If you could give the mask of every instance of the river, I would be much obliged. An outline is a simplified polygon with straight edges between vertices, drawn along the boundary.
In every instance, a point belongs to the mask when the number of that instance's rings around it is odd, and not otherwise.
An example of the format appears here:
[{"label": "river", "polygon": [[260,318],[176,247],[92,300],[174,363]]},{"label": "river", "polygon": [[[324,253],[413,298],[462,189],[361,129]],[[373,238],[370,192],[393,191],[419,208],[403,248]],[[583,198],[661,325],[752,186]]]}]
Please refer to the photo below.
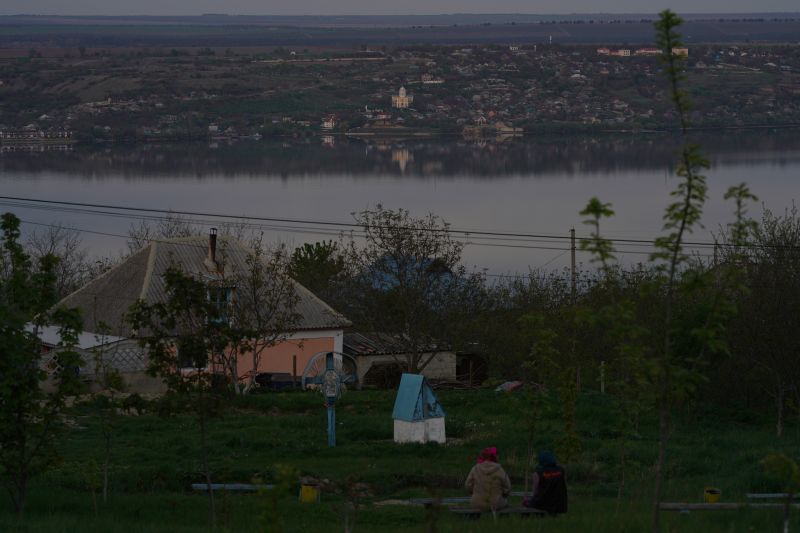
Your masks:
[{"label": "river", "polygon": [[[333,223],[352,223],[352,213],[380,204],[388,208],[406,208],[415,216],[432,212],[444,218],[456,230],[535,235],[515,236],[458,235],[465,243],[464,264],[497,275],[527,272],[529,268],[559,268],[569,264],[568,233],[573,226],[579,236],[589,234],[578,213],[593,195],[613,204],[616,215],[605,224],[604,234],[617,239],[651,240],[661,232],[663,212],[678,181],[674,174],[678,139],[662,133],[618,136],[509,139],[503,142],[472,143],[460,139],[392,140],[357,141],[340,137],[251,141],[228,144],[177,144],[95,147],[77,146],[68,151],[0,152],[0,188],[2,196],[228,215]],[[733,206],[721,199],[727,187],[746,181],[761,201],[751,207],[750,214],[759,219],[764,208],[781,214],[800,197],[800,135],[798,130],[703,132],[695,137],[712,165],[708,173],[709,195],[701,228],[690,238],[708,242],[719,228],[730,221]],[[25,223],[25,232],[45,227],[33,224],[64,224],[83,231],[83,242],[94,255],[116,255],[125,249],[125,233],[141,217],[158,213],[97,214],[50,204],[46,209],[0,199],[0,209],[14,211]],[[268,239],[294,245],[339,237],[337,226],[259,220]],[[620,261],[629,264],[646,260],[649,247],[640,243],[618,243]],[[207,225],[221,225],[221,219],[194,214]],[[588,256],[578,251],[577,262],[588,266]],[[697,248],[697,253],[710,254],[709,248]]]}]

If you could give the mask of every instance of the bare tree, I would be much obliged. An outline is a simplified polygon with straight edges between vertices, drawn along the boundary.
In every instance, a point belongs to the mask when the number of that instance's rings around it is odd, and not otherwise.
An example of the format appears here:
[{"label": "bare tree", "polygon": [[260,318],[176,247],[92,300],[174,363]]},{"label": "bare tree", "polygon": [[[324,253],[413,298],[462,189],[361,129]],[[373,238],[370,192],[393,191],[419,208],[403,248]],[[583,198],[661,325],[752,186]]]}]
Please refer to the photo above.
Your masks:
[{"label": "bare tree", "polygon": [[75,291],[92,278],[100,267],[90,261],[87,250],[82,246],[82,239],[78,231],[62,225],[50,225],[46,229],[34,231],[29,237],[26,243],[26,250],[35,262],[48,255],[56,256],[59,260],[55,268],[56,282],[55,287],[59,297],[63,297]]},{"label": "bare tree", "polygon": [[354,215],[364,234],[363,245],[353,233],[344,247],[349,298],[343,300],[348,315],[361,328],[384,337],[403,354],[396,361],[408,371],[416,373],[424,370],[443,349],[448,349],[460,339],[472,304],[483,289],[482,277],[476,274],[468,274],[461,262],[462,243],[453,239],[446,221],[432,214],[416,219],[405,210],[388,210],[379,205],[375,210],[366,210]]},{"label": "bare tree", "polygon": [[161,239],[169,239],[185,237],[202,234],[202,231],[190,221],[179,215],[169,213],[165,218],[152,222],[145,220],[140,220],[138,225],[133,225],[129,228],[128,235],[129,239],[127,244],[129,253],[132,254],[148,245],[151,241]]},{"label": "bare tree", "polygon": [[[234,272],[221,282],[217,290],[232,291],[229,296],[221,295],[229,309],[225,331],[229,347],[220,354],[220,359],[233,389],[240,394],[246,393],[254,386],[264,352],[271,347],[286,340],[301,318],[297,310],[299,296],[296,284],[289,275],[289,262],[285,247],[281,246],[268,250],[258,244],[246,258],[244,270]],[[245,364],[247,368],[244,385],[240,386],[239,368]]]},{"label": "bare tree", "polygon": [[[206,225],[178,214],[168,213],[165,217],[153,220],[140,220],[137,225],[131,225],[128,231],[128,252],[131,254],[145,247],[153,240],[163,240],[203,235],[208,231]],[[263,235],[258,226],[242,221],[225,222],[221,221],[218,225],[220,235],[232,237],[254,248],[261,244]]]}]

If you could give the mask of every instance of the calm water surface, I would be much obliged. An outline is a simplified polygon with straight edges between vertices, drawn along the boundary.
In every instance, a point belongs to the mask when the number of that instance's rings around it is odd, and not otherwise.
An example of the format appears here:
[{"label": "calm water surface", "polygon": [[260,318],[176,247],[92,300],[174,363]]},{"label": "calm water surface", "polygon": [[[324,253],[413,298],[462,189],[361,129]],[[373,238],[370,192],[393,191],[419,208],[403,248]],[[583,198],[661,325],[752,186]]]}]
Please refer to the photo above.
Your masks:
[{"label": "calm water surface", "polygon": [[[612,204],[617,214],[604,228],[610,237],[650,239],[660,232],[662,213],[675,186],[674,168],[676,141],[668,135],[618,137],[542,139],[521,139],[498,143],[471,143],[461,140],[388,140],[368,143],[337,138],[325,144],[321,139],[249,142],[229,145],[185,144],[77,148],[69,152],[0,153],[0,187],[1,195],[212,213],[341,222],[352,222],[352,213],[379,204],[392,208],[406,208],[416,215],[437,213],[458,229],[567,236],[573,225],[580,236],[587,233],[578,213],[592,195]],[[704,241],[729,220],[732,207],[722,200],[724,190],[745,180],[761,200],[750,212],[760,218],[762,206],[781,213],[800,197],[800,130],[707,133],[697,137],[713,165],[709,173],[710,197],[703,219],[705,228],[692,237]],[[542,266],[561,267],[570,260],[565,241],[533,240],[484,240],[469,235],[464,255],[466,264],[495,273],[515,273]],[[84,230],[123,235],[137,219],[22,207],[2,201],[0,208],[13,211],[27,222],[66,224]],[[264,228],[268,237],[294,245],[335,237],[336,229],[298,229],[277,223]],[[84,232],[84,242],[95,254],[115,255],[125,248],[125,238]],[[622,261],[630,263],[646,259],[647,248],[620,244]],[[579,263],[589,260],[579,252]]]}]

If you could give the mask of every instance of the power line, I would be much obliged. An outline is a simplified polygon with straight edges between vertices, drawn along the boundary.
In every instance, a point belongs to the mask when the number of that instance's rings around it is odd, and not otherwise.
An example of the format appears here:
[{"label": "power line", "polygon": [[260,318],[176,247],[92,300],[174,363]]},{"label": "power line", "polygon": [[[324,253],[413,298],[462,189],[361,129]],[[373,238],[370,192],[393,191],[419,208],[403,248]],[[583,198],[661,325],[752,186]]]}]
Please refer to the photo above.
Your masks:
[{"label": "power line", "polygon": [[[282,218],[247,215],[228,215],[204,212],[179,210],[171,210],[141,207],[48,200],[20,197],[0,196],[0,199],[20,202],[27,202],[36,204],[61,205],[97,209],[108,209],[137,212],[170,214],[197,217],[210,217],[215,218],[312,225],[352,228],[363,228],[363,225],[353,222],[340,222],[320,220]],[[445,232],[462,234],[468,236],[514,237],[556,240],[568,240],[570,236],[560,235],[527,233],[519,232],[504,232],[449,228],[401,228],[397,229],[412,229],[433,232]],[[653,244],[653,240],[614,238],[609,240],[619,242]],[[684,242],[685,245],[708,246],[715,246],[714,242]],[[120,216],[116,213],[94,211],[113,216]],[[18,208],[26,206],[17,203]],[[589,237],[580,237],[582,241]]]},{"label": "power line", "polygon": [[[13,202],[29,202],[26,204],[1,202],[4,204],[19,207],[43,208],[45,207],[28,204],[43,204],[47,206],[68,206],[73,207],[54,207],[53,210],[60,210],[90,214],[98,214],[126,218],[123,214],[107,210],[127,211],[141,213],[161,213],[169,215],[178,215],[194,217],[207,217],[243,221],[276,222],[288,224],[317,225],[344,228],[363,228],[363,225],[353,222],[340,222],[321,220],[299,219],[255,216],[251,215],[228,215],[204,212],[179,210],[171,210],[142,207],[60,201],[20,197],[0,196],[1,199]],[[505,232],[450,228],[401,228],[397,229],[410,229],[434,232],[444,232],[455,233],[470,237],[504,237],[500,240],[512,240],[512,238],[530,239],[542,239],[546,242],[554,240],[566,240],[571,237],[564,235],[559,235],[517,232]],[[639,245],[654,246],[654,240],[619,238],[609,238],[610,241]],[[699,247],[706,246],[712,247],[718,244],[711,242],[698,242],[684,241],[685,246]],[[589,240],[591,237],[579,237],[580,240]],[[158,218],[147,215],[147,218]]]},{"label": "power line", "polygon": [[31,225],[46,227],[68,229],[73,231],[77,231],[81,233],[95,234],[98,235],[115,237],[128,239],[131,237],[123,235],[84,229],[68,226],[35,222],[26,220],[20,219],[20,222]]},{"label": "power line", "polygon": [[[563,252],[542,265],[543,267],[548,265],[570,250],[570,248],[564,248],[545,246],[492,243],[474,242],[468,241],[463,243],[466,246],[472,246],[495,247],[517,249],[544,250],[551,250]],[[123,235],[86,229],[82,228],[35,222],[21,219],[23,223],[45,227],[60,228],[67,228],[77,232],[119,238],[131,241],[134,237],[130,235]],[[205,245],[197,245],[192,243],[169,240],[151,238],[147,241],[154,242],[205,248]],[[622,254],[627,254],[650,255],[653,253],[637,250],[615,250],[615,253]],[[333,235],[329,233],[322,233],[310,230],[295,230],[299,233]],[[713,257],[713,254],[706,254],[694,253],[693,255],[697,257]],[[364,238],[364,234],[359,234],[358,237]],[[288,229],[280,231],[293,231],[292,229]]]},{"label": "power line", "polygon": [[[64,212],[68,212],[142,220],[165,221],[172,215],[196,217],[205,217],[230,220],[233,224],[251,228],[270,229],[284,232],[334,236],[341,236],[344,230],[335,231],[330,229],[300,227],[296,225],[320,225],[330,228],[350,228],[350,233],[360,237],[365,237],[363,224],[320,220],[296,219],[242,215],[238,216],[194,211],[170,210],[152,208],[49,200],[22,197],[0,196],[0,205]],[[471,230],[449,228],[398,228],[418,231],[459,233],[470,239],[510,242],[533,242],[546,243],[571,239],[568,235],[560,235],[514,232]],[[630,246],[647,247],[655,247],[655,240],[620,238],[607,238],[611,242],[625,243]],[[722,245],[714,242],[685,241],[681,244],[687,248],[717,247]],[[563,250],[565,248],[524,246],[507,244],[492,244],[499,247]],[[741,247],[750,248],[800,248],[793,246],[748,244]],[[193,218],[185,221],[203,225],[212,225],[220,222]],[[644,254],[651,253],[633,250],[616,250],[617,253]],[[468,241],[470,245],[488,246],[491,244]],[[268,222],[295,225],[260,224],[256,222]],[[578,237],[582,241],[589,241],[592,237]],[[137,214],[126,214],[108,210],[124,211]],[[167,216],[152,215],[146,213],[161,213]]]}]

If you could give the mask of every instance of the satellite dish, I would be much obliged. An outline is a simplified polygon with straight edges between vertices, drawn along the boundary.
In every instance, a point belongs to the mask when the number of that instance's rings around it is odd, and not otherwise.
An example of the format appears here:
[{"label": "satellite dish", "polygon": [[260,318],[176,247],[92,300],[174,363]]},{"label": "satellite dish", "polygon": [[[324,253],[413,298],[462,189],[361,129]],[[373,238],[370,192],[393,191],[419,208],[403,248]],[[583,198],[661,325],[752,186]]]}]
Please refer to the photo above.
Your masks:
[{"label": "satellite dish", "polygon": [[343,386],[352,385],[359,386],[356,361],[353,357],[339,352],[319,352],[309,360],[302,374],[301,385],[304,390],[309,389],[311,385],[321,390],[326,397],[337,397],[341,394]]}]

